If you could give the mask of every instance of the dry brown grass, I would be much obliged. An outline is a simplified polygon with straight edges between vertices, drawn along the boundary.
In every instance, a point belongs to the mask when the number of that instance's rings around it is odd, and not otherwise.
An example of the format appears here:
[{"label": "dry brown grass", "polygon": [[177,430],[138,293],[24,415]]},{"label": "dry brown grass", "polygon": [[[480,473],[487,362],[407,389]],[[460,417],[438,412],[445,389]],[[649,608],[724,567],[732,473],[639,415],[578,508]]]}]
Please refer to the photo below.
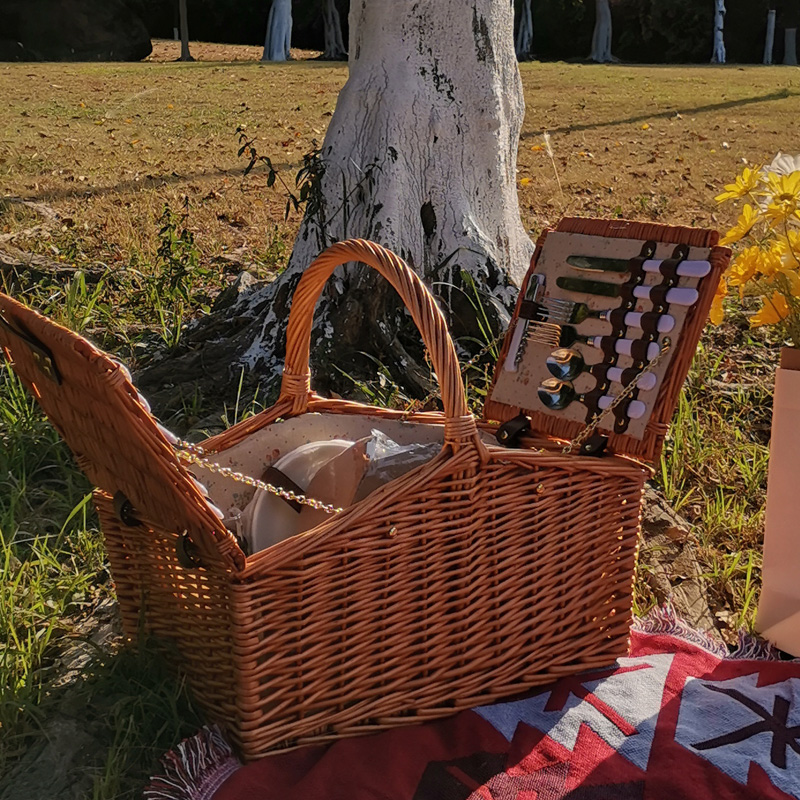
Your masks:
[{"label": "dry brown grass", "polygon": [[[176,208],[188,196],[198,244],[206,259],[237,247],[245,260],[268,250],[276,236],[290,244],[298,219],[283,223],[284,196],[266,188],[266,175],[257,169],[244,181],[235,130],[240,124],[291,181],[304,153],[323,136],[346,72],[346,66],[307,60],[278,65],[253,61],[177,63],[169,61],[175,42],[157,43],[155,64],[8,64],[0,66],[0,95],[8,100],[0,109],[0,193],[44,201],[73,220],[86,257],[111,264],[129,261],[133,252],[152,257],[159,215],[165,202]],[[791,132],[800,108],[800,73],[784,68],[591,66],[556,64],[522,64],[527,110],[519,155],[520,193],[522,219],[535,233],[568,212],[707,225],[716,224],[713,194],[746,160],[757,163],[794,146]],[[259,57],[259,48],[192,44],[199,58]],[[0,217],[0,227],[4,232],[30,224],[30,216],[15,210]],[[555,165],[541,146],[544,130],[551,131]],[[41,240],[22,244],[41,249]]]}]

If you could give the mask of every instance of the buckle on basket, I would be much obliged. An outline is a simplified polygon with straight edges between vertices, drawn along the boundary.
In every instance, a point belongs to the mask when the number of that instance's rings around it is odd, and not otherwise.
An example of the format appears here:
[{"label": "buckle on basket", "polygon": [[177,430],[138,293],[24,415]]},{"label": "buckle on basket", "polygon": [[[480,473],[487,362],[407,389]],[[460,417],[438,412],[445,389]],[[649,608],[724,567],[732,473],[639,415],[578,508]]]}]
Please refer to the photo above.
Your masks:
[{"label": "buckle on basket", "polygon": [[129,527],[139,527],[142,523],[135,515],[135,510],[131,502],[121,490],[118,490],[113,497],[113,506],[116,517],[125,525]]},{"label": "buckle on basket", "polygon": [[608,443],[608,436],[603,434],[594,434],[582,444],[579,449],[579,454],[585,456],[602,457]]},{"label": "buckle on basket", "polygon": [[496,439],[500,445],[508,447],[518,447],[520,438],[531,429],[531,419],[521,412],[518,416],[502,424],[498,429],[496,433]]},{"label": "buckle on basket", "polygon": [[10,333],[20,339],[28,346],[37,367],[48,379],[60,385],[63,380],[57,368],[51,351],[17,321],[11,322],[0,310],[0,325]]},{"label": "buckle on basket", "polygon": [[178,538],[176,542],[176,554],[180,565],[186,569],[198,569],[203,566],[198,556],[198,549],[189,536],[188,532],[184,531]]}]

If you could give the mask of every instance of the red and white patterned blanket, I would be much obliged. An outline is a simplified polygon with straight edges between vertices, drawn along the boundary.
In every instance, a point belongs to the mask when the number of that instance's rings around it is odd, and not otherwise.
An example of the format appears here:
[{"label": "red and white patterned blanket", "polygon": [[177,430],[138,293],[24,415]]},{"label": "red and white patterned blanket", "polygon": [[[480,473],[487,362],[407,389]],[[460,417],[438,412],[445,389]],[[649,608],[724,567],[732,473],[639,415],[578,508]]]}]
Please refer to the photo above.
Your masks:
[{"label": "red and white patterned blanket", "polygon": [[369,800],[665,800],[676,798],[731,800],[800,798],[800,661],[778,661],[768,647],[749,640],[734,654],[681,624],[674,616],[662,610],[632,631],[630,656],[605,669],[565,678],[523,699],[472,709],[446,720],[277,755],[241,768],[219,734],[206,732],[183,743],[165,758],[166,775],[155,779],[144,796],[150,800]]}]

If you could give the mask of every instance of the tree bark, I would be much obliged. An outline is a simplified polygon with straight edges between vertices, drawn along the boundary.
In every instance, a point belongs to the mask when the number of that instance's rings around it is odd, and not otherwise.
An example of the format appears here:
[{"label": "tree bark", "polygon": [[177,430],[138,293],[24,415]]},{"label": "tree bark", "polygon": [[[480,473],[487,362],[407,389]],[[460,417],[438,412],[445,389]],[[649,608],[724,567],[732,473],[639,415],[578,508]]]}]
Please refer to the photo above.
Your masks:
[{"label": "tree bark", "polygon": [[195,61],[191,55],[189,49],[188,17],[187,8],[187,0],[179,0],[179,14],[180,24],[181,50],[180,61]]},{"label": "tree bark", "polygon": [[347,58],[347,51],[344,45],[339,14],[335,0],[322,0],[322,4],[324,31],[324,51],[323,58],[327,60],[341,60]]},{"label": "tree bark", "polygon": [[784,65],[797,65],[796,36],[797,29],[793,27],[794,28],[786,28],[785,33],[785,38]]},{"label": "tree bark", "polygon": [[291,0],[273,0],[269,13],[262,61],[285,61],[290,59],[290,53],[292,22],[292,15]]},{"label": "tree bark", "polygon": [[724,20],[726,12],[725,4],[724,0],[715,0],[714,35],[711,63],[722,64],[726,64],[726,53],[724,41]]},{"label": "tree bark", "polygon": [[596,19],[593,33],[590,59],[599,63],[605,63],[613,61],[611,50],[612,38],[612,18],[609,4],[609,0],[596,0]]},{"label": "tree bark", "polygon": [[[284,345],[283,335],[293,290],[303,270],[328,244],[354,236],[374,240],[397,252],[428,282],[449,318],[452,332],[465,348],[504,330],[518,290],[512,283],[522,281],[534,248],[521,223],[516,188],[517,148],[524,112],[522,88],[513,46],[513,11],[509,3],[473,0],[471,13],[463,14],[463,0],[443,0],[422,4],[414,0],[370,0],[350,4],[349,79],[342,90],[322,147],[317,181],[286,270],[272,283],[242,297],[222,320],[214,314],[184,338],[188,347],[197,349],[188,357],[186,370],[213,375],[217,388],[225,372],[239,374],[240,364],[268,380],[279,375]],[[350,265],[337,271],[316,311],[315,362],[326,364],[314,386],[324,389],[324,377],[337,371],[330,365],[370,364],[358,353],[367,352],[387,365],[400,385],[423,392],[429,374],[419,337],[385,280],[363,266]],[[174,363],[151,372],[147,384],[177,380]],[[210,342],[209,330],[228,339]]]},{"label": "tree bark", "polygon": [[515,43],[515,49],[518,60],[527,60],[531,58],[533,49],[533,39],[534,33],[531,0],[523,0],[520,13]]},{"label": "tree bark", "polygon": [[766,65],[773,65],[774,40],[776,19],[776,10],[771,8],[768,12],[763,63]]}]

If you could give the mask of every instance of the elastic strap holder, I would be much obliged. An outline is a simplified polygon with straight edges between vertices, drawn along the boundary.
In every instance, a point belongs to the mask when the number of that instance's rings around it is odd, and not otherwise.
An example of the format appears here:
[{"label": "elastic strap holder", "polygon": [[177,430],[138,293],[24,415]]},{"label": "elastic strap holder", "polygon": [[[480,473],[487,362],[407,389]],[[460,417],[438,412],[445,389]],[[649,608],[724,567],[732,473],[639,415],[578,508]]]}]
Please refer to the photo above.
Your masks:
[{"label": "elastic strap holder", "polygon": [[651,336],[654,340],[658,338],[659,334],[658,326],[661,318],[663,315],[659,313],[650,311],[642,314],[640,324],[643,331],[646,335]]},{"label": "elastic strap holder", "polygon": [[586,393],[582,397],[582,401],[587,410],[586,415],[586,423],[590,424],[596,415],[600,411],[599,404],[600,398],[606,395],[606,391],[600,388],[596,388]]},{"label": "elastic strap holder", "polygon": [[610,382],[607,376],[608,371],[611,365],[604,362],[600,362],[591,366],[590,373],[596,380],[596,384],[595,389],[603,392],[603,393],[607,392]]},{"label": "elastic strap holder", "polygon": [[522,300],[520,304],[518,317],[519,319],[530,320],[541,318],[542,311],[545,309],[539,304],[530,300]]},{"label": "elastic strap holder", "polygon": [[[613,410],[615,419],[614,430],[615,433],[624,433],[627,429],[630,419],[627,413],[627,411],[630,401],[635,397],[631,397],[628,401],[622,403]],[[634,396],[637,394],[634,391]]]}]

